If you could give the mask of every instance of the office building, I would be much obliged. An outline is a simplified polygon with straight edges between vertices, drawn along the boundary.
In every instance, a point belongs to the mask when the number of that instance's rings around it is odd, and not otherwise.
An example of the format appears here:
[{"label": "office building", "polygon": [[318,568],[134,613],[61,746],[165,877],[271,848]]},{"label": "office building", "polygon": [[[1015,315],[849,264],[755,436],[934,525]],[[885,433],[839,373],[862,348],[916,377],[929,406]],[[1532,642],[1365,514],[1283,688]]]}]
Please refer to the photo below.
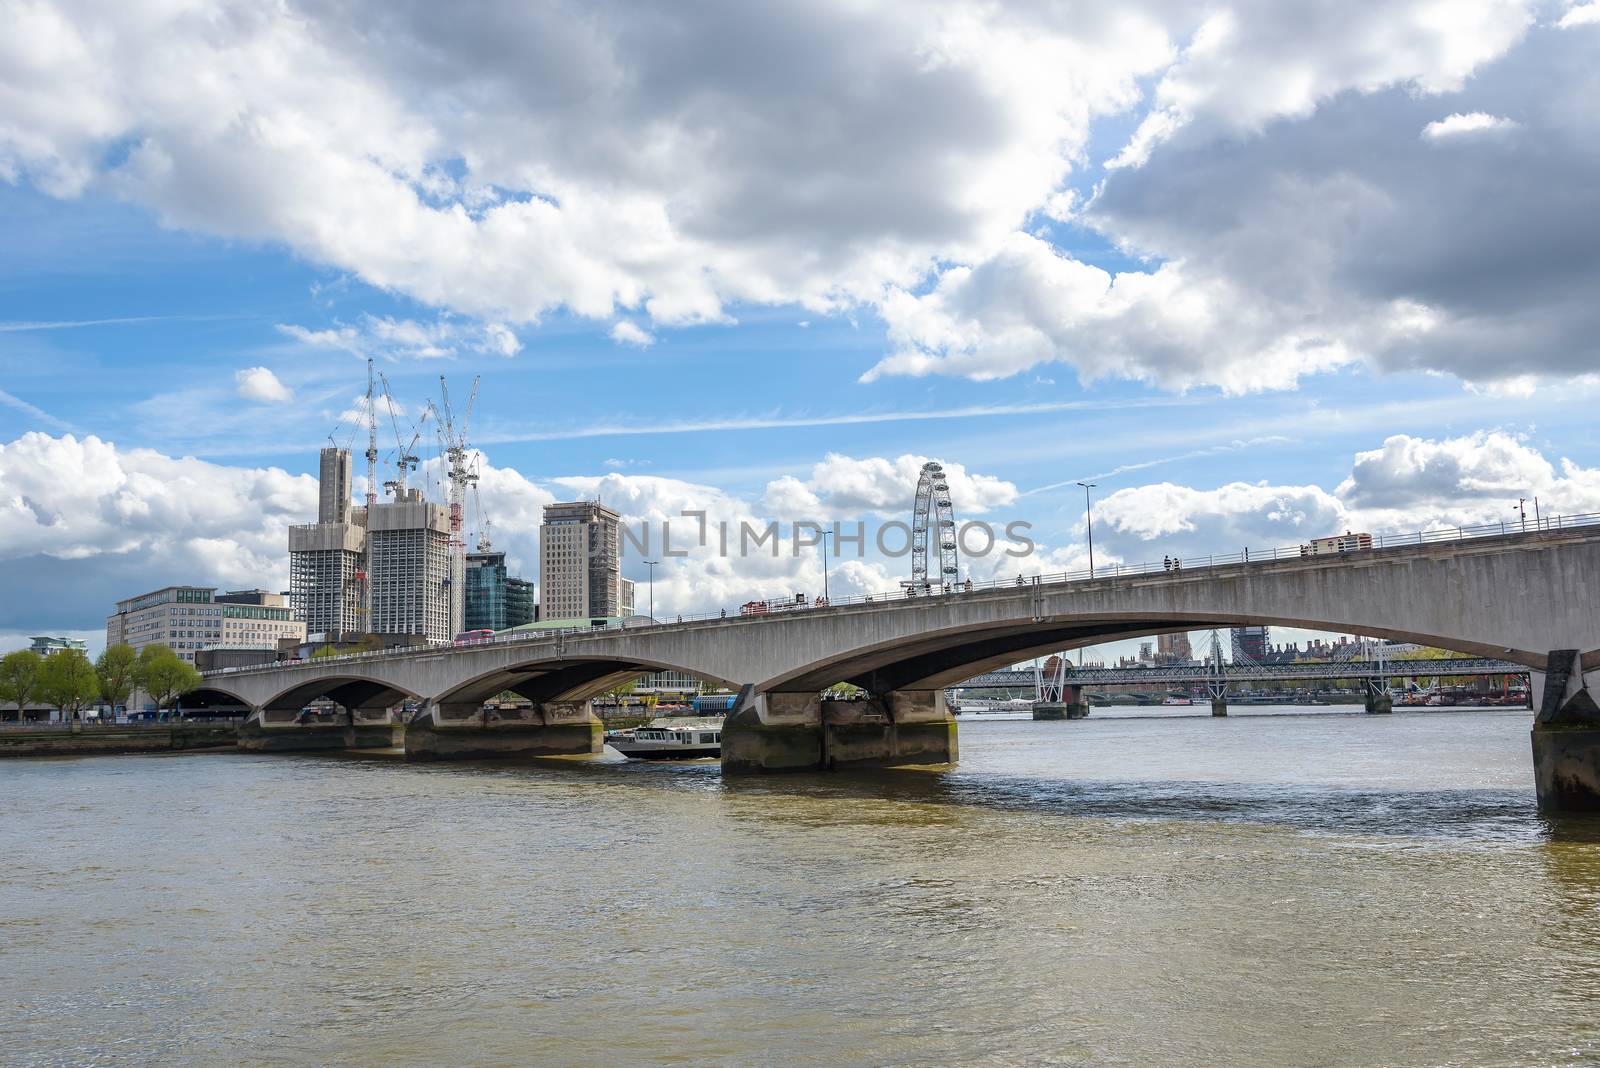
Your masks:
[{"label": "office building", "polygon": [[370,632],[387,635],[418,635],[436,641],[450,641],[456,632],[451,603],[450,533],[449,512],[445,506],[426,501],[419,490],[411,489],[401,499],[378,504],[370,510],[365,531],[370,549]]},{"label": "office building", "polygon": [[538,621],[539,613],[535,585],[532,581],[509,576],[506,581],[506,628],[521,626]]},{"label": "office building", "polygon": [[538,617],[533,583],[508,574],[504,553],[486,549],[466,555],[464,623],[462,630],[490,629],[498,631],[531,623]]},{"label": "office building", "polygon": [[620,575],[619,515],[595,501],[547,504],[540,529],[540,615],[546,619],[592,618],[625,616],[633,613],[633,583]]},{"label": "office building", "polygon": [[352,509],[350,499],[350,452],[344,449],[323,448],[320,455],[318,523],[290,527],[291,603],[296,617],[304,621],[308,633],[323,634],[365,631],[365,509]]},{"label": "office building", "polygon": [[1268,654],[1269,629],[1263,625],[1231,628],[1231,649],[1233,662],[1247,661],[1264,662]]},{"label": "office building", "polygon": [[54,652],[64,649],[73,649],[81,651],[86,650],[86,644],[83,640],[66,637],[44,636],[32,636],[30,650],[42,656],[47,656]]},{"label": "office building", "polygon": [[465,594],[463,630],[471,631],[484,629],[503,630],[507,628],[507,577],[504,552],[481,551],[467,554],[465,572]]},{"label": "office building", "polygon": [[280,639],[304,640],[306,629],[304,622],[297,619],[282,595],[255,590],[216,594],[215,587],[171,586],[117,603],[117,611],[107,618],[107,645],[126,644],[138,650],[153,644],[170,646],[181,658],[193,663],[197,650],[219,648],[274,648]]}]

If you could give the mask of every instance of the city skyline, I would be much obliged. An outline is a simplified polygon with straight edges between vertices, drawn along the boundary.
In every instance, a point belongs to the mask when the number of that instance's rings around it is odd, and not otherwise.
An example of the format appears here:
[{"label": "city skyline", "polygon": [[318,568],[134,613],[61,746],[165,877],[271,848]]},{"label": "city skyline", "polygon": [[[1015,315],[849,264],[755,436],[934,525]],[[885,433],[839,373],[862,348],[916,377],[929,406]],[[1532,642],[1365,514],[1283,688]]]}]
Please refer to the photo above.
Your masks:
[{"label": "city skyline", "polygon": [[[1095,557],[1107,563],[1287,545],[1326,535],[1514,519],[1519,498],[1559,514],[1600,510],[1593,309],[1596,167],[1582,87],[1600,25],[1590,4],[1473,7],[1435,25],[1401,7],[1352,15],[1370,32],[1327,38],[1274,10],[1209,21],[1137,7],[1125,24],[1062,26],[952,8],[922,20],[820,9],[796,15],[801,63],[780,65],[817,122],[773,128],[760,74],[719,63],[666,71],[599,8],[593,32],[656,84],[584,85],[600,136],[526,126],[524,98],[582,76],[553,69],[516,90],[494,82],[483,113],[514,125],[528,148],[514,151],[449,108],[454,82],[401,89],[386,64],[430,32],[417,15],[397,17],[388,52],[338,20],[230,26],[237,46],[305,84],[232,82],[180,109],[156,89],[166,41],[194,44],[201,67],[223,61],[191,28],[132,18],[92,41],[47,8],[22,34],[70,41],[127,87],[112,101],[99,80],[7,74],[7,86],[41,103],[0,136],[1,277],[0,636],[13,646],[40,632],[93,636],[114,600],[176,582],[288,589],[286,527],[313,521],[318,448],[353,436],[368,354],[393,382],[405,431],[438,385],[484,376],[471,438],[484,451],[481,500],[514,570],[534,574],[543,505],[597,497],[634,523],[700,510],[729,521],[905,519],[921,462],[946,464],[959,519],[1030,521],[1042,549],[1036,571],[1077,570],[1088,558],[1080,480],[1095,482]],[[695,612],[823,586],[815,557],[723,563],[699,554],[655,569],[658,612]],[[671,145],[629,156],[644,119],[655,129],[720,132],[716,172]],[[835,595],[893,589],[903,566],[844,560],[828,577]],[[888,80],[849,100],[825,72],[876,69]],[[481,37],[439,43],[443,68],[466,70]],[[752,55],[772,45],[766,29],[742,27]],[[363,195],[389,205],[386,217],[350,206]],[[105,126],[81,125],[82,108],[104,105]],[[250,169],[305,181],[237,182]],[[559,241],[518,242],[517,221]],[[696,41],[698,15],[667,15]],[[214,118],[236,112],[261,118],[231,129]],[[985,27],[959,48],[961,17]],[[364,115],[317,102],[365,100]],[[380,408],[380,451],[396,449]],[[936,100],[946,122],[917,123]],[[330,49],[352,61],[327,74]],[[1253,77],[1220,81],[1220,64]]]}]

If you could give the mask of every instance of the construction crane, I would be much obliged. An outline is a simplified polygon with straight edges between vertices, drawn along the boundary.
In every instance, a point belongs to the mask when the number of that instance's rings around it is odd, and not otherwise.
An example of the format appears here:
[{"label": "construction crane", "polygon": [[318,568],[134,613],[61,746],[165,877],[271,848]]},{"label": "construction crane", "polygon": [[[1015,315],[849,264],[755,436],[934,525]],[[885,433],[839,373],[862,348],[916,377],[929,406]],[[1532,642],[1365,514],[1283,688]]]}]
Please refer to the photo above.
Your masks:
[{"label": "construction crane", "polygon": [[450,604],[452,632],[458,634],[464,624],[465,563],[466,549],[463,527],[464,509],[467,487],[478,482],[478,475],[470,464],[467,437],[472,410],[476,400],[480,379],[475,376],[459,428],[451,405],[445,376],[441,375],[441,410],[450,523]]},{"label": "construction crane", "polygon": [[[374,395],[375,383],[375,370],[373,358],[367,357],[367,386],[365,396],[365,414],[368,432],[368,443],[365,455],[367,466],[366,511],[366,523],[370,531],[373,511],[377,503],[377,426]],[[371,628],[371,602],[369,578],[372,561],[371,539],[366,537],[364,558],[360,569],[355,575],[359,605],[358,612],[362,621],[361,629],[369,632]]]},{"label": "construction crane", "polygon": [[474,457],[474,476],[471,484],[474,514],[477,521],[478,536],[474,550],[480,553],[490,552],[492,548],[491,537],[491,521],[486,515],[482,507],[476,472],[477,457]]},{"label": "construction crane", "polygon": [[433,410],[431,404],[424,410],[418,422],[413,427],[413,434],[409,444],[403,441],[391,389],[386,377],[380,372],[379,376],[382,383],[384,397],[390,414],[398,452],[395,458],[396,478],[384,482],[384,488],[398,501],[404,499],[407,487],[407,473],[417,469],[420,461],[416,451],[429,412]]}]

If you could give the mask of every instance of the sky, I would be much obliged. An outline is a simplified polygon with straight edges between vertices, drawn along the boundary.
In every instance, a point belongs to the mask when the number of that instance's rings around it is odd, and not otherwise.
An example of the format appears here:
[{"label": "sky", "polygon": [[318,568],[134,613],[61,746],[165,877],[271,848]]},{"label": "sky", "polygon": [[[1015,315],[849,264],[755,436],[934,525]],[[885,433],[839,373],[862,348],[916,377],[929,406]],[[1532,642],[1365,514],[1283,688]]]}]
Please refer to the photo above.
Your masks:
[{"label": "sky", "polygon": [[[1285,546],[1348,530],[1388,532],[1513,520],[1522,497],[1548,514],[1600,513],[1600,108],[1600,3],[1535,2],[979,3],[574,4],[166,0],[136,5],[0,0],[0,408],[0,649],[45,632],[102,640],[114,601],[171,583],[287,588],[286,526],[314,520],[317,449],[331,441],[363,450],[366,360],[373,359],[394,402],[378,402],[380,478],[445,380],[482,472],[468,521],[536,580],[539,509],[553,500],[599,497],[637,526],[697,510],[730,524],[907,521],[921,463],[946,465],[957,520],[1031,524],[1032,555],[963,558],[964,577],[1078,570],[1089,559],[1082,480],[1093,488],[1094,553],[1100,565]],[[823,586],[817,552],[734,558],[698,549],[655,570],[656,614],[702,612]],[[910,566],[872,551],[828,560],[833,595],[892,590]],[[439,471],[432,416],[419,428],[429,475]]]}]

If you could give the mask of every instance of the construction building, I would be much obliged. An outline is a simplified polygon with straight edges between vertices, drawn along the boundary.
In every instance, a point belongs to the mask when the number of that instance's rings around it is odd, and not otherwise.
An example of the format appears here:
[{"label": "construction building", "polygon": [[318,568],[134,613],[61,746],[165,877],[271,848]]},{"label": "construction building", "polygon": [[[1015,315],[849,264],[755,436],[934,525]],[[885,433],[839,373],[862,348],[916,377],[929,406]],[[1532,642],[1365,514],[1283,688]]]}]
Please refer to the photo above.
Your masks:
[{"label": "construction building", "polygon": [[351,509],[351,458],[349,450],[331,447],[320,450],[318,523],[290,527],[289,536],[291,582],[290,599],[296,617],[304,621],[308,634],[340,634],[367,630],[365,615],[365,509]]},{"label": "construction building", "polygon": [[634,594],[633,583],[620,575],[619,514],[596,502],[583,501],[545,505],[540,533],[540,615],[545,619],[595,618],[624,616],[633,614]]},{"label": "construction building", "polygon": [[1245,662],[1264,663],[1269,652],[1268,644],[1269,630],[1266,626],[1246,626],[1231,628],[1231,658],[1234,663]]},{"label": "construction building", "polygon": [[217,595],[215,587],[171,586],[119,602],[115,613],[107,617],[107,645],[126,644],[140,651],[147,645],[167,645],[182,659],[193,663],[197,650],[225,648],[272,649],[282,639],[304,640],[306,628],[280,594],[259,590],[235,591]]},{"label": "construction building", "polygon": [[387,635],[418,635],[436,641],[450,641],[456,633],[452,610],[451,529],[449,508],[425,500],[420,490],[410,489],[399,499],[374,505],[370,510],[365,531],[369,543],[370,619],[366,631]]}]

